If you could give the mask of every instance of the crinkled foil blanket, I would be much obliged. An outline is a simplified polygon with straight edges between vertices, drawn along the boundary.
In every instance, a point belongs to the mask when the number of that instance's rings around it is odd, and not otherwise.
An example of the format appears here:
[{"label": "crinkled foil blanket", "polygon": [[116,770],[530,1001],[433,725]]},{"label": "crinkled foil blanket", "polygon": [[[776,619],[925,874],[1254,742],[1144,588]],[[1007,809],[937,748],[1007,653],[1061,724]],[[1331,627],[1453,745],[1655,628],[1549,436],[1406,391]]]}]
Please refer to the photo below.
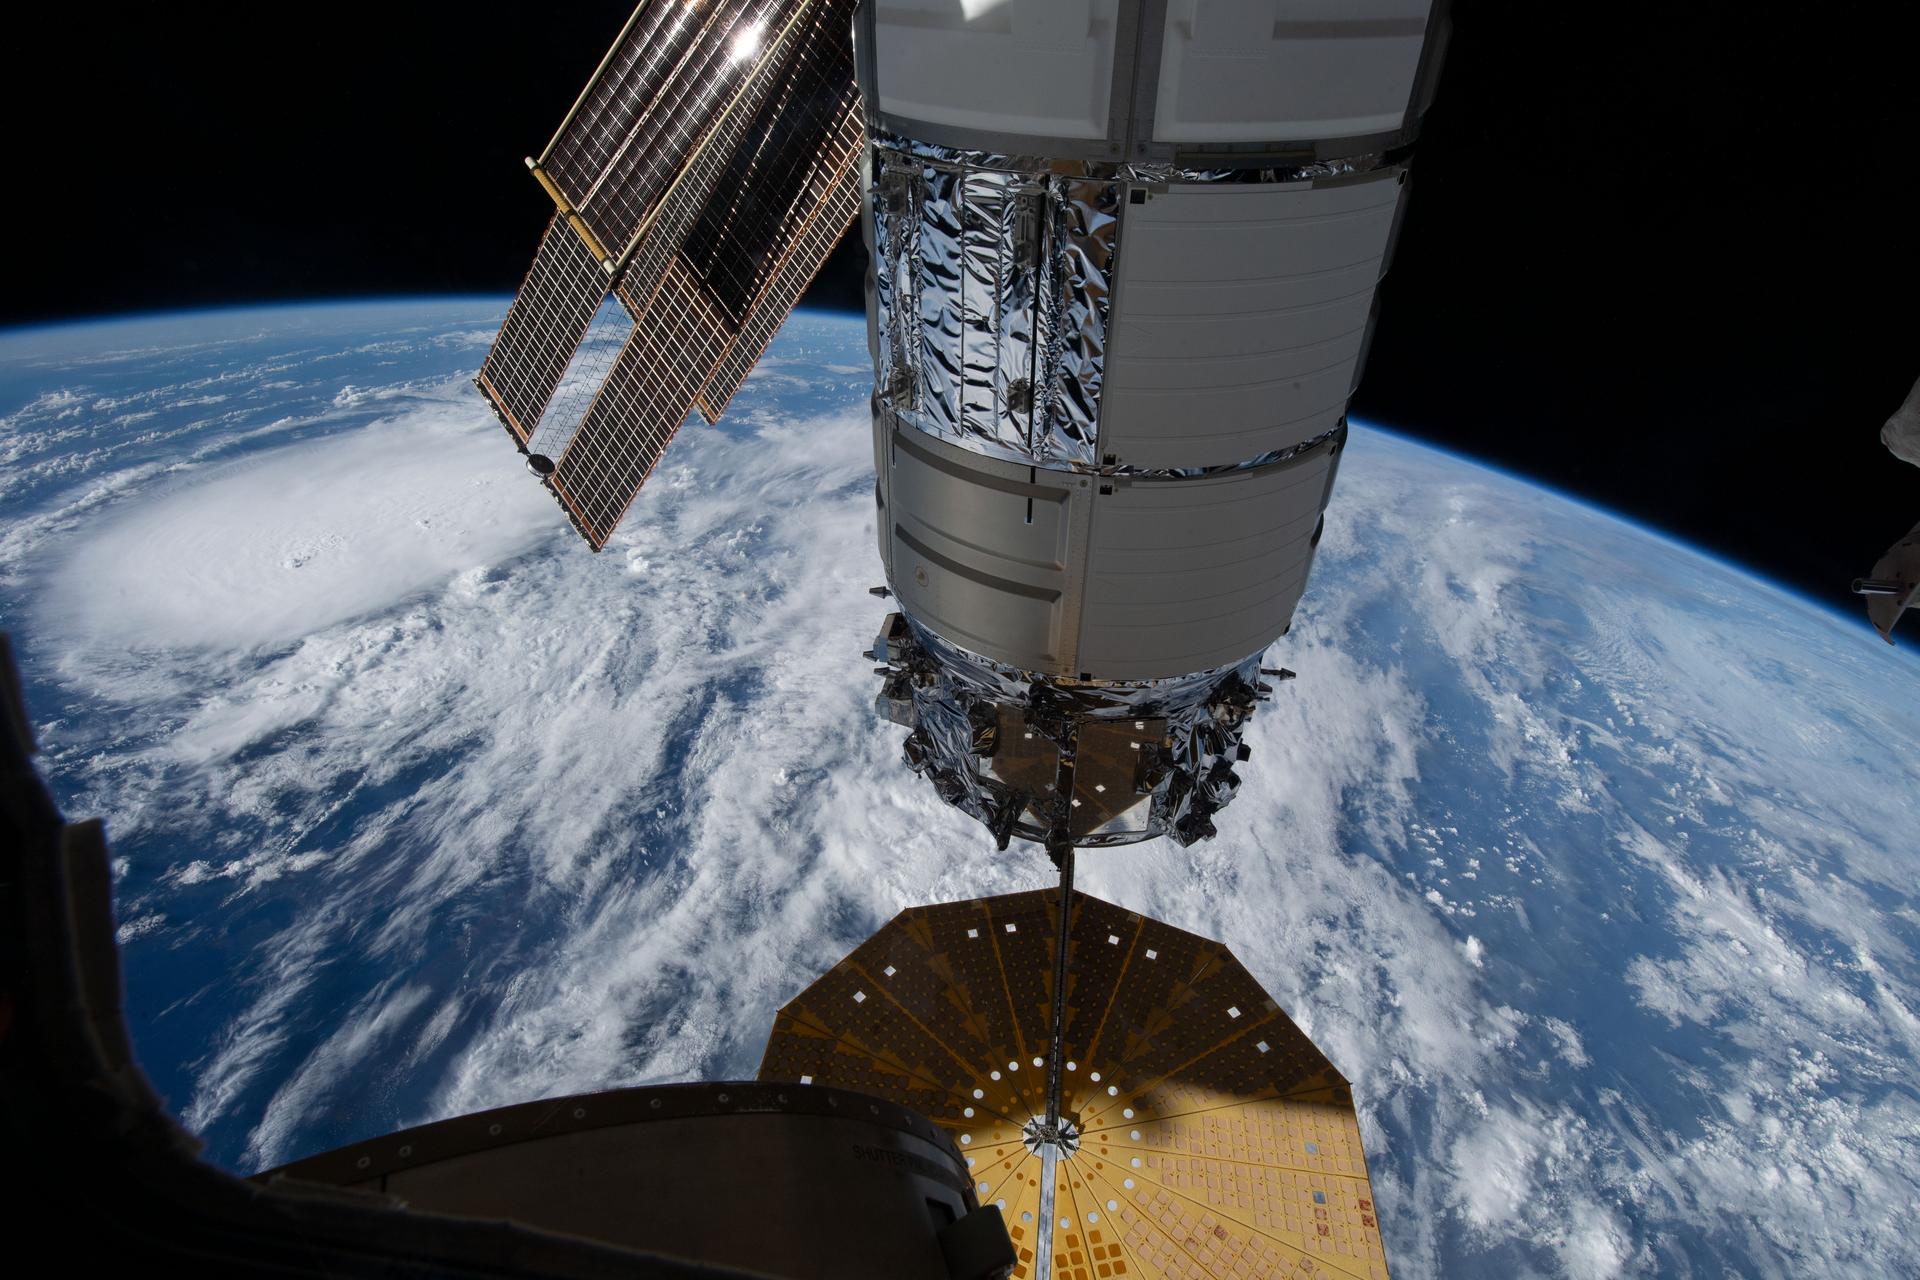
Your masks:
[{"label": "crinkled foil blanket", "polygon": [[877,384],[883,401],[919,429],[989,455],[1040,466],[1094,466],[1120,188],[1112,182],[982,168],[877,149],[873,196],[876,307],[881,335]]},{"label": "crinkled foil blanket", "polygon": [[[889,665],[878,703],[881,714],[912,728],[903,747],[909,767],[930,780],[943,800],[987,824],[1003,849],[1011,837],[1082,847],[1121,845],[1165,835],[1184,845],[1213,836],[1211,816],[1231,800],[1241,781],[1233,766],[1250,754],[1240,741],[1249,717],[1270,690],[1260,682],[1259,654],[1236,664],[1154,682],[1073,682],[1004,665],[951,644],[901,614],[893,614],[874,652]],[[1090,755],[1098,741],[1108,745],[1103,782],[1089,784]]]},{"label": "crinkled foil blanket", "polygon": [[[1282,169],[1190,170],[1161,166],[1100,164],[967,151],[882,134],[874,138],[871,207],[878,348],[877,393],[883,408],[921,431],[981,454],[1028,465],[1074,470],[1109,470],[1098,453],[1099,413],[1119,243],[1120,210],[1131,183],[1297,182],[1368,170],[1393,159],[1371,155]],[[1234,465],[1255,467],[1277,459],[1267,456]]]}]

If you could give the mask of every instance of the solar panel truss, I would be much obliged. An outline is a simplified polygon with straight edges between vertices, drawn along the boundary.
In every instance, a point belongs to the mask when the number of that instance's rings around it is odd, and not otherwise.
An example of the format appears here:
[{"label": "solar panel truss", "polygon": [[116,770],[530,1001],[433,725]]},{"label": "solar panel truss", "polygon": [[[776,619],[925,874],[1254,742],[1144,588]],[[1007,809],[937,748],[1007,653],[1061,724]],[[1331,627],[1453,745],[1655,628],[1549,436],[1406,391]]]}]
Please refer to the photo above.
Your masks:
[{"label": "solar panel truss", "polygon": [[[557,210],[476,383],[524,451],[538,445],[545,482],[590,545],[603,547],[690,410],[716,421],[859,209],[857,162],[865,123],[854,81],[850,29],[855,0],[650,0],[638,8],[542,156],[529,163]],[[554,394],[571,371],[578,386],[582,341],[610,293],[634,322],[631,333],[590,400]]]},{"label": "solar panel truss", "polygon": [[1130,1280],[1282,1275],[1323,1280],[1387,1280],[1388,1273],[1350,1086],[1225,946],[1082,893],[1072,897],[1068,982],[1062,1009],[1062,1113],[1074,1130],[1072,1152],[1047,1161],[1032,1128],[1046,1109],[1060,895],[1046,890],[907,909],[779,1011],[759,1073],[761,1079],[852,1088],[918,1109],[947,1130],[967,1159],[981,1202],[1001,1205],[1019,1258],[1013,1280],[1121,1277]]}]

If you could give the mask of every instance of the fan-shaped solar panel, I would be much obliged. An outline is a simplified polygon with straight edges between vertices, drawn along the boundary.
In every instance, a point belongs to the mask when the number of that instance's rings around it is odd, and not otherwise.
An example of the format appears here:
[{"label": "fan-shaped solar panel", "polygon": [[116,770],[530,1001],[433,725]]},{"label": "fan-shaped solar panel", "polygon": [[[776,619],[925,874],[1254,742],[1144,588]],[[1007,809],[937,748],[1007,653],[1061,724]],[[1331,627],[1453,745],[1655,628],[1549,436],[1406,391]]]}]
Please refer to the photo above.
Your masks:
[{"label": "fan-shaped solar panel", "polygon": [[[475,382],[522,447],[553,462],[545,481],[582,534],[597,550],[604,545],[690,410],[715,422],[857,212],[857,164],[865,123],[854,82],[850,31],[854,0],[652,0],[640,5],[542,157],[528,162],[558,208],[532,268]],[[586,336],[610,292],[633,321],[630,337],[611,361]],[[554,394],[585,381],[592,394]]]},{"label": "fan-shaped solar panel", "polygon": [[875,1094],[918,1109],[949,1130],[966,1154],[982,1203],[1000,1202],[1021,1261],[1014,1276],[1080,1280],[1289,1276],[1385,1280],[1387,1269],[1350,1089],[1344,1079],[1224,946],[1083,894],[1073,895],[1064,1030],[1062,1115],[1077,1130],[1077,1147],[1050,1160],[1037,1151],[1030,1126],[1044,1113],[1052,1023],[1057,893],[1037,892],[908,909],[779,1011],[760,1071],[761,1079],[831,1084]]}]

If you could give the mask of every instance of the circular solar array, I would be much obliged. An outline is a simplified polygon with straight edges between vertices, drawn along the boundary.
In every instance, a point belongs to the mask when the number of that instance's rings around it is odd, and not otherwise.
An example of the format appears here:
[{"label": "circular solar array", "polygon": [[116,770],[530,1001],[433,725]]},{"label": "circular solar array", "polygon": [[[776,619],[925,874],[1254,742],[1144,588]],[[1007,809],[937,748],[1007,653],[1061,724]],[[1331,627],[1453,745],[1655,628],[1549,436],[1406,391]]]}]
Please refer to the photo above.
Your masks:
[{"label": "circular solar array", "polygon": [[810,1080],[874,1094],[923,1111],[957,1140],[984,1203],[1001,1203],[1019,1257],[1018,1280],[1209,1279],[1216,1276],[1387,1277],[1387,1270],[1349,1085],[1224,946],[1083,894],[1073,895],[1063,1037],[1062,1122],[1078,1135],[1071,1149],[1031,1140],[1045,1116],[1059,894],[1047,891],[913,908],[900,915],[780,1011],[760,1070],[762,1080]]}]

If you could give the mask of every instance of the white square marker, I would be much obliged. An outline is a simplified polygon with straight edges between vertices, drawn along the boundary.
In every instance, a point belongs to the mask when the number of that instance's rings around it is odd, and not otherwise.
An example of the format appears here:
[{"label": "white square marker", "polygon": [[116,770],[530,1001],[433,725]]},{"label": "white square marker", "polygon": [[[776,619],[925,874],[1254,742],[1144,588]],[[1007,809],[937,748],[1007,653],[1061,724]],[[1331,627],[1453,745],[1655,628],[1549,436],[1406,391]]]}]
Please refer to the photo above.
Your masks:
[{"label": "white square marker", "polygon": [[1227,1011],[1229,1017],[1237,1019],[1240,1015],[1240,1010],[1235,1006],[1230,1006]]},{"label": "white square marker", "polygon": [[890,977],[894,975],[897,971],[894,966],[889,965],[884,970],[884,976]]},{"label": "white square marker", "polygon": [[967,931],[967,936],[971,939],[977,939],[978,935],[978,930],[970,927]]},{"label": "white square marker", "polygon": [[857,1003],[863,1003],[867,997],[864,991],[857,990],[853,996],[853,1000]]},{"label": "white square marker", "polygon": [[813,1078],[809,1075],[802,1075],[799,1082],[803,1085],[811,1085]]},{"label": "white square marker", "polygon": [[1107,941],[1111,945],[1118,945],[1120,940],[1118,936],[1109,934]]},{"label": "white square marker", "polygon": [[1012,922],[1008,922],[1005,926],[1005,931],[1009,933],[1017,932],[1017,925]]},{"label": "white square marker", "polygon": [[1150,948],[1145,953],[1147,959],[1152,960],[1157,958],[1157,951]]},{"label": "white square marker", "polygon": [[1260,1053],[1264,1054],[1269,1052],[1270,1047],[1268,1043],[1263,1040],[1256,1043],[1256,1047]]}]

